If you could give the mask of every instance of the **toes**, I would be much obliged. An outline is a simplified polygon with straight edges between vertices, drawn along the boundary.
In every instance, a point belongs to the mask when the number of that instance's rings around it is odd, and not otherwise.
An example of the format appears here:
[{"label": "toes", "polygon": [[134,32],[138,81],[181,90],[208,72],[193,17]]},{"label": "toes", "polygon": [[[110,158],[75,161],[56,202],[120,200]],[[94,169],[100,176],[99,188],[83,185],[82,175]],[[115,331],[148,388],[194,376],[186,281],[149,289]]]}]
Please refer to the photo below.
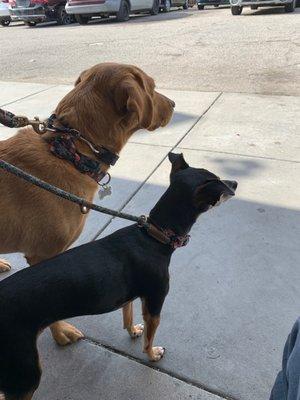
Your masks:
[{"label": "toes", "polygon": [[155,362],[161,360],[165,353],[165,349],[164,347],[156,346],[158,347],[153,347],[150,351],[144,350],[144,352],[147,352],[150,362],[151,361]]},{"label": "toes", "polygon": [[158,361],[163,357],[165,352],[165,348],[163,347],[153,347],[152,350],[152,356],[151,361]]},{"label": "toes", "polygon": [[62,346],[64,346],[76,342],[84,337],[83,333],[76,328],[69,324],[65,323],[58,327],[52,330],[53,337],[58,344]]},{"label": "toes", "polygon": [[5,260],[1,259],[0,260],[0,273],[2,272],[6,272],[10,270],[11,268],[11,267],[10,263]]},{"label": "toes", "polygon": [[132,338],[136,338],[142,336],[144,329],[144,325],[142,324],[138,324],[134,326],[132,330],[131,335]]}]

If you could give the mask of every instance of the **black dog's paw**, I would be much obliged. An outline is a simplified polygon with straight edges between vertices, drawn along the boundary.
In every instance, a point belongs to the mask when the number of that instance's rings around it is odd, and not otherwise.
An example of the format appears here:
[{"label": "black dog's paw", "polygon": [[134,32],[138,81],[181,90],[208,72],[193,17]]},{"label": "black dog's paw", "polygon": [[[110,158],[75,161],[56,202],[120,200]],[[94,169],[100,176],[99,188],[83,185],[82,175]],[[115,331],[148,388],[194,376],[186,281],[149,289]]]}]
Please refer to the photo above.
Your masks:
[{"label": "black dog's paw", "polygon": [[144,331],[144,324],[136,324],[138,325],[134,325],[130,330],[129,333],[131,337],[132,338],[134,339],[139,337],[142,336],[142,335]]}]

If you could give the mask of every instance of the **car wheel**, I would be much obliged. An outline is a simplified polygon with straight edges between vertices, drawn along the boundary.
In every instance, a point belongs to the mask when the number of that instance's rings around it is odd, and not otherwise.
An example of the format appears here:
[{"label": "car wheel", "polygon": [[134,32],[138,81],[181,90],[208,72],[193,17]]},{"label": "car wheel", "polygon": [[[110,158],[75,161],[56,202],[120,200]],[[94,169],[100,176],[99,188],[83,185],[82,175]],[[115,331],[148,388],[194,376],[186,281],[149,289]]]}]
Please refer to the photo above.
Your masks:
[{"label": "car wheel", "polygon": [[37,22],[33,21],[27,21],[23,22],[29,27],[33,27],[37,25]]},{"label": "car wheel", "polygon": [[199,5],[198,3],[198,10],[203,10],[204,9],[204,5]]},{"label": "car wheel", "polygon": [[129,20],[130,14],[130,8],[129,3],[125,0],[121,0],[120,8],[116,16],[117,21],[120,22],[124,22]]},{"label": "car wheel", "polygon": [[243,7],[239,6],[233,6],[232,5],[231,10],[232,15],[240,15],[242,13]]},{"label": "car wheel", "polygon": [[80,25],[84,25],[88,24],[88,23],[90,19],[90,17],[78,14],[76,16],[75,14],[75,19]]},{"label": "car wheel", "polygon": [[185,0],[185,3],[183,5],[183,9],[186,10],[188,9],[189,5],[189,4],[188,0]]},{"label": "car wheel", "polygon": [[154,0],[152,8],[150,11],[150,14],[153,15],[157,15],[159,12],[159,0]]},{"label": "car wheel", "polygon": [[68,25],[72,23],[73,23],[73,16],[67,13],[65,7],[66,6],[59,6],[57,10],[57,23],[60,25]]},{"label": "car wheel", "polygon": [[171,0],[165,0],[165,2],[163,10],[165,12],[170,12],[171,8]]},{"label": "car wheel", "polygon": [[9,17],[5,18],[0,19],[0,24],[4,27],[10,26],[9,25],[11,22],[11,18]]},{"label": "car wheel", "polygon": [[215,8],[218,8],[219,6],[219,4],[214,5]]},{"label": "car wheel", "polygon": [[251,10],[257,10],[258,8],[258,6],[256,5],[252,5],[250,6]]},{"label": "car wheel", "polygon": [[294,12],[296,5],[296,0],[293,0],[292,2],[286,5],[285,6],[285,12]]}]

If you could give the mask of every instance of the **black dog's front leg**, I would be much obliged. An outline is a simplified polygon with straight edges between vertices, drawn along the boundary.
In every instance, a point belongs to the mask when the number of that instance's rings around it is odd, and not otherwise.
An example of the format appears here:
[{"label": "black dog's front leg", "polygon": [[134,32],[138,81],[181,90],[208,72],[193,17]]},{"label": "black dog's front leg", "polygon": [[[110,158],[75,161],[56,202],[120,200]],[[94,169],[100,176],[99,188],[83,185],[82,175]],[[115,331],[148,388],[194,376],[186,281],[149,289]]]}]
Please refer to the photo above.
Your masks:
[{"label": "black dog's front leg", "polygon": [[157,346],[158,347],[153,347],[153,342],[155,334],[160,322],[160,312],[163,304],[164,298],[154,302],[148,299],[142,299],[142,311],[145,325],[144,332],[144,343],[143,352],[147,354],[150,361],[158,361],[164,356],[165,348]]},{"label": "black dog's front leg", "polygon": [[143,333],[144,329],[144,325],[142,324],[133,325],[133,304],[134,303],[130,302],[123,306],[122,312],[123,310],[123,326],[125,330],[126,328],[128,332],[131,337],[134,338],[140,337]]}]

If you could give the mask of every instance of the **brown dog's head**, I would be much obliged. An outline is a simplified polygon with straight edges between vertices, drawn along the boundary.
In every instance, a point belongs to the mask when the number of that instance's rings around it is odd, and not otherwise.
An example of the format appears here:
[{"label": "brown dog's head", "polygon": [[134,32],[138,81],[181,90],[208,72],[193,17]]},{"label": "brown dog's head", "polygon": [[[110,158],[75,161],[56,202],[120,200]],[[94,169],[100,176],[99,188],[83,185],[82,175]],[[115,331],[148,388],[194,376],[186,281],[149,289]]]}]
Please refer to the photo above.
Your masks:
[{"label": "brown dog's head", "polygon": [[96,144],[105,146],[118,153],[132,134],[139,129],[146,129],[152,131],[167,124],[171,119],[175,105],[173,101],[155,91],[154,80],[136,66],[111,63],[102,63],[95,66],[83,72],[76,81],[74,89],[64,97],[57,107],[55,112],[63,122],[82,132],[85,136]]}]

